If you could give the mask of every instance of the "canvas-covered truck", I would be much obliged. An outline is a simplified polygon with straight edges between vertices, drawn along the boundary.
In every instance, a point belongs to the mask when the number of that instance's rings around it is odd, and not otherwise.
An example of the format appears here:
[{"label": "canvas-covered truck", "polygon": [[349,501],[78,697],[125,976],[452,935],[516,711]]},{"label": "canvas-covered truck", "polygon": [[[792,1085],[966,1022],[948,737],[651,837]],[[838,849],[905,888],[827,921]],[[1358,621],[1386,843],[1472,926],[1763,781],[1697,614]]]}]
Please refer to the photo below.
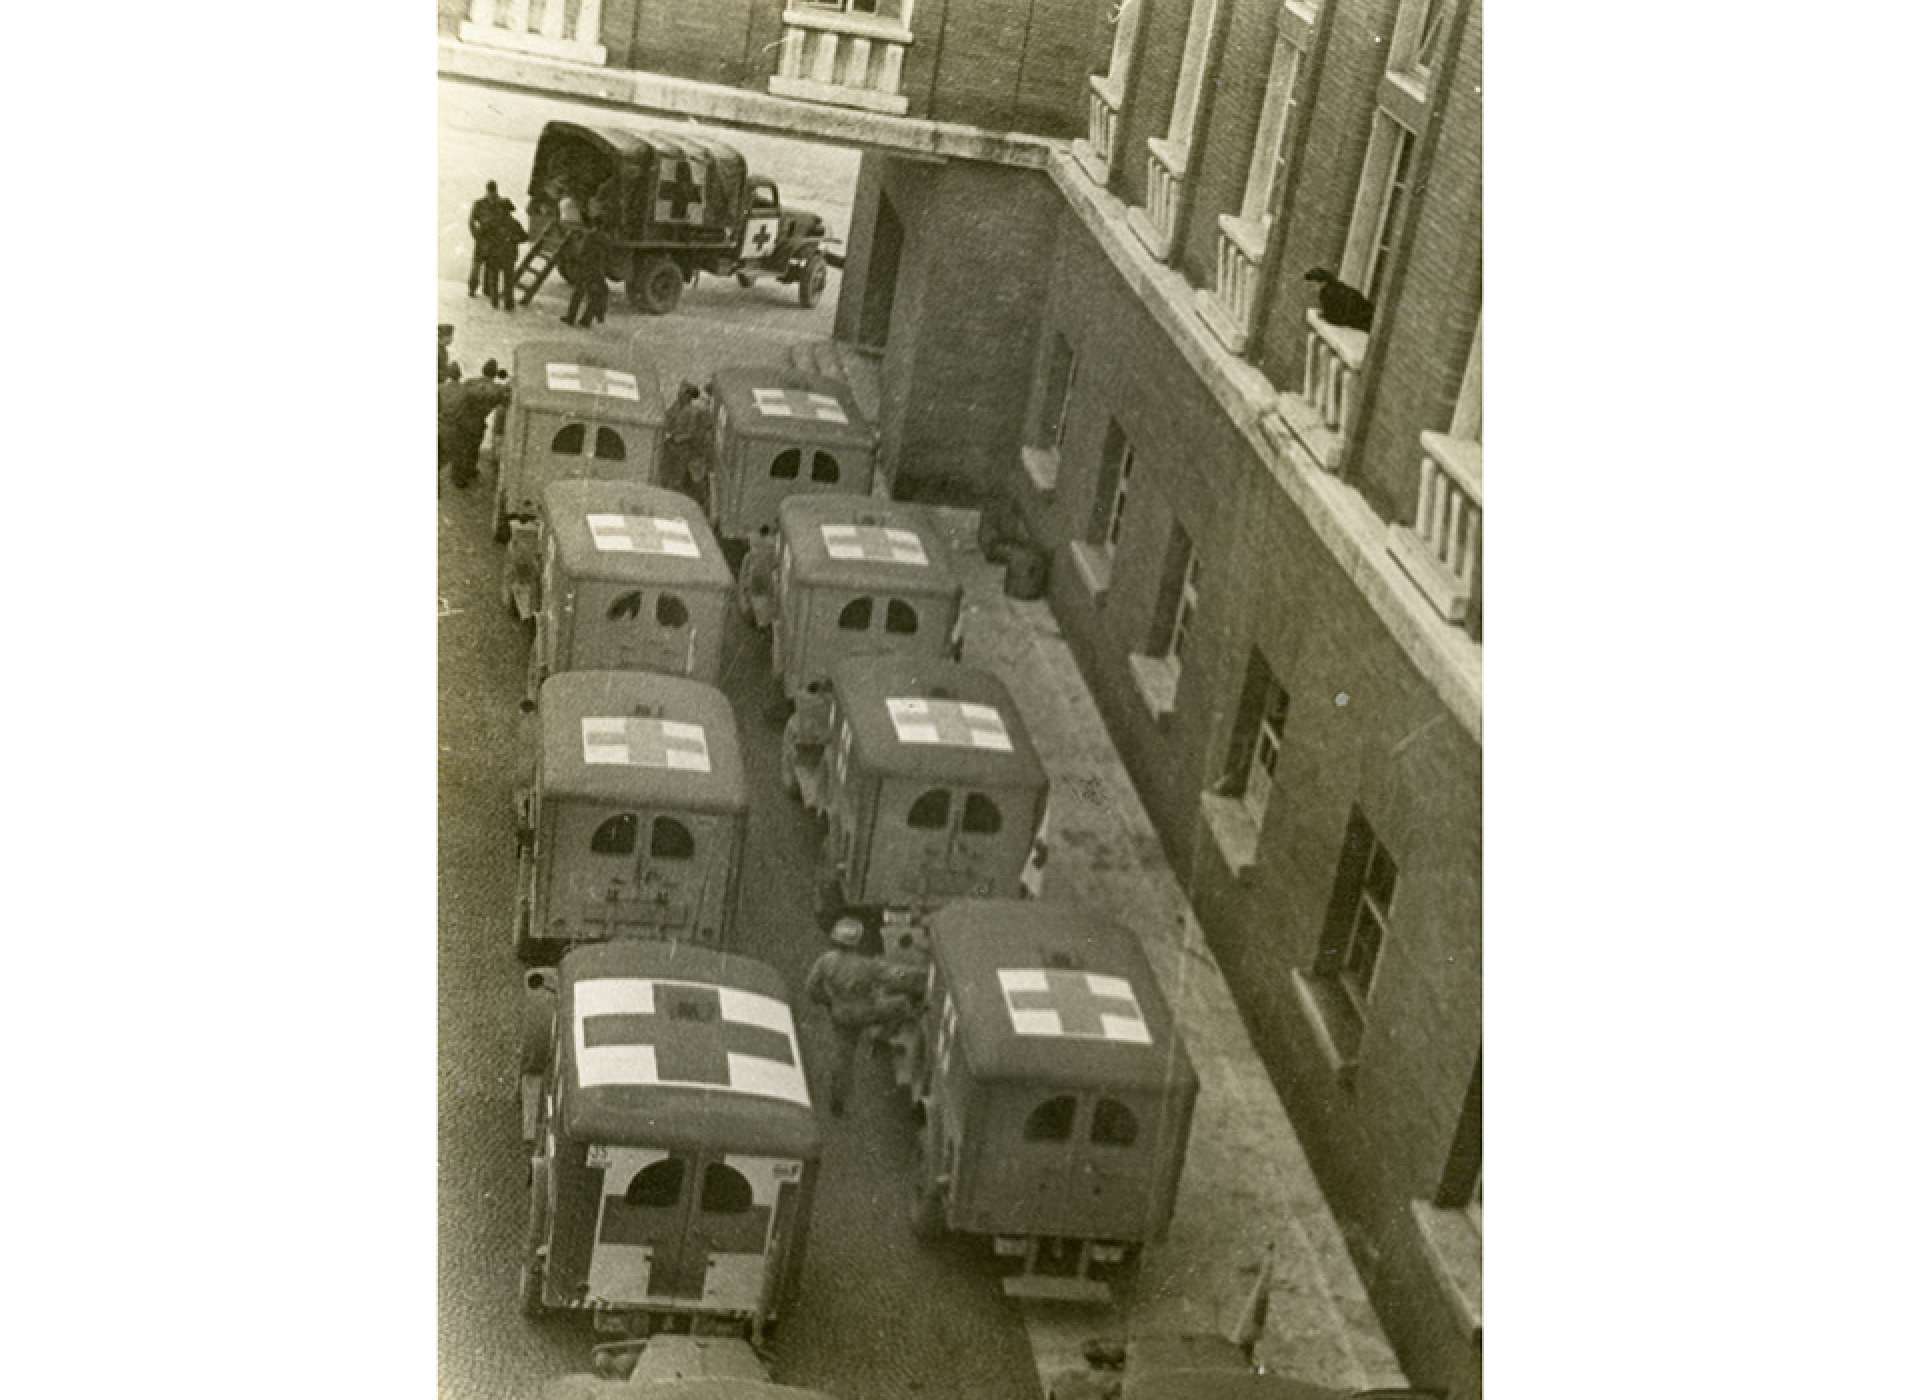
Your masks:
[{"label": "canvas-covered truck", "polygon": [[[528,206],[537,228],[516,273],[516,298],[524,302],[537,291],[554,265],[569,278],[572,253],[585,224],[599,230],[610,248],[609,280],[625,283],[630,304],[654,315],[673,311],[685,286],[700,273],[733,277],[744,286],[766,277],[797,288],[800,305],[813,307],[825,289],[829,265],[840,261],[828,248],[837,242],[821,215],[783,205],[776,182],[751,172],[743,155],[732,147],[690,129],[636,131],[555,121],[542,128],[531,172]],[[556,218],[564,194],[576,205],[584,224],[568,224]]]}]

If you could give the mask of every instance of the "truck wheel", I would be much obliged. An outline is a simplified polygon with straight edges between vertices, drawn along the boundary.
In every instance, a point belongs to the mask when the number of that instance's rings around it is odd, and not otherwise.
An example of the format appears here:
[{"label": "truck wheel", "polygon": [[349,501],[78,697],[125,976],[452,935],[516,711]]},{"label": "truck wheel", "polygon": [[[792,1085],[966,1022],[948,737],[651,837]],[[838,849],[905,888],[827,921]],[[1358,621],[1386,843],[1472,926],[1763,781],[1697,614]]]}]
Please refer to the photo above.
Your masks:
[{"label": "truck wheel", "polygon": [[799,300],[803,308],[811,308],[816,305],[826,286],[828,267],[823,254],[817,250],[809,256],[799,279]]},{"label": "truck wheel", "polygon": [[670,313],[677,306],[685,281],[679,266],[664,254],[651,254],[638,259],[627,284],[630,303],[645,313],[659,315]]}]

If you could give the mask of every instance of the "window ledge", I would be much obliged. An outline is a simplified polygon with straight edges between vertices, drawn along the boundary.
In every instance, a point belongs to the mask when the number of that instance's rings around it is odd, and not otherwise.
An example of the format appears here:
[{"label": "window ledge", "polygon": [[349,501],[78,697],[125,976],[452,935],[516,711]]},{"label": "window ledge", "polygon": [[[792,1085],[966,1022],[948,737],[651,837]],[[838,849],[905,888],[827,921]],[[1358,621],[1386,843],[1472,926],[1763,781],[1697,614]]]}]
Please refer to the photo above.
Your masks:
[{"label": "window ledge", "polygon": [[1236,215],[1224,213],[1218,217],[1218,225],[1222,233],[1247,260],[1257,268],[1263,263],[1271,226],[1271,219],[1248,220]]},{"label": "window ledge", "polygon": [[1223,859],[1236,879],[1244,879],[1253,869],[1257,856],[1259,829],[1242,798],[1203,793],[1200,800],[1203,816]]},{"label": "window ledge", "polygon": [[1424,133],[1428,118],[1428,83],[1425,75],[1402,69],[1388,71],[1381,81],[1377,94],[1377,104],[1389,118],[1418,137]]},{"label": "window ledge", "polygon": [[896,20],[888,20],[835,11],[787,8],[782,15],[783,25],[880,40],[891,43],[908,44],[914,42],[911,30]]},{"label": "window ledge", "polygon": [[1123,100],[1124,74],[1117,82],[1111,74],[1089,75],[1089,88],[1110,109],[1117,112],[1122,108]]},{"label": "window ledge", "polygon": [[1316,1041],[1341,1087],[1351,1089],[1357,1068],[1359,1048],[1365,1025],[1355,1013],[1342,992],[1325,978],[1311,975],[1296,969],[1291,974],[1294,993],[1306,1016]]},{"label": "window ledge", "polygon": [[1071,543],[1070,552],[1075,568],[1087,590],[1097,604],[1101,602],[1109,589],[1111,576],[1111,553],[1108,547],[1095,545],[1088,541],[1076,540]]},{"label": "window ledge", "polygon": [[1057,448],[1045,448],[1028,445],[1021,448],[1021,464],[1028,480],[1036,492],[1046,497],[1051,497],[1055,494],[1061,456]]},{"label": "window ledge", "polygon": [[1186,145],[1179,145],[1160,137],[1150,137],[1147,142],[1147,148],[1151,156],[1158,161],[1167,172],[1177,180],[1185,180],[1190,150]]},{"label": "window ledge", "polygon": [[1179,677],[1179,665],[1170,658],[1133,653],[1128,656],[1129,668],[1135,685],[1157,727],[1164,729],[1175,708]]},{"label": "window ledge", "polygon": [[1422,1249],[1441,1284],[1456,1318],[1476,1345],[1482,1336],[1482,1232],[1464,1210],[1443,1208],[1417,1199],[1410,1205]]}]

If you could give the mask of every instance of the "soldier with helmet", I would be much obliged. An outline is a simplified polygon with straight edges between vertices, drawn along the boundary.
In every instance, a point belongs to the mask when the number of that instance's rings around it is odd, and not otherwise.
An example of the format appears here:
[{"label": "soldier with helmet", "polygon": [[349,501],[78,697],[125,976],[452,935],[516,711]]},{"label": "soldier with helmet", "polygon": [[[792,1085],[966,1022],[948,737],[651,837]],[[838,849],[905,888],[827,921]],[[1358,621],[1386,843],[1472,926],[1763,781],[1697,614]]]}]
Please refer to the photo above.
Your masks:
[{"label": "soldier with helmet", "polygon": [[844,917],[835,922],[829,935],[833,946],[817,958],[807,976],[804,989],[807,1000],[827,1011],[835,1041],[829,1076],[829,1105],[834,1116],[843,1116],[851,1087],[858,1051],[868,1029],[882,1019],[879,1005],[882,967],[880,960],[860,950],[866,930],[858,918]]}]

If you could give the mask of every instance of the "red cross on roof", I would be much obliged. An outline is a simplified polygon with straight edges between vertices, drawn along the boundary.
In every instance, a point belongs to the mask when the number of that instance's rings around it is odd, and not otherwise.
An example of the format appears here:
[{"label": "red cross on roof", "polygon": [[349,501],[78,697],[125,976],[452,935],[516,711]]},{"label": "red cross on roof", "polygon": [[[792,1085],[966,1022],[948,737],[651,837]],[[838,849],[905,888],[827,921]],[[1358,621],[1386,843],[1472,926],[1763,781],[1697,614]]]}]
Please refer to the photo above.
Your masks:
[{"label": "red cross on roof", "polygon": [[581,1019],[582,1044],[589,1050],[603,1046],[649,1046],[653,1049],[658,1083],[732,1086],[728,1054],[747,1056],[791,1066],[796,1062],[791,1038],[776,1029],[723,1019],[719,989],[709,986],[663,982],[654,984],[654,1012],[587,1015]]}]

